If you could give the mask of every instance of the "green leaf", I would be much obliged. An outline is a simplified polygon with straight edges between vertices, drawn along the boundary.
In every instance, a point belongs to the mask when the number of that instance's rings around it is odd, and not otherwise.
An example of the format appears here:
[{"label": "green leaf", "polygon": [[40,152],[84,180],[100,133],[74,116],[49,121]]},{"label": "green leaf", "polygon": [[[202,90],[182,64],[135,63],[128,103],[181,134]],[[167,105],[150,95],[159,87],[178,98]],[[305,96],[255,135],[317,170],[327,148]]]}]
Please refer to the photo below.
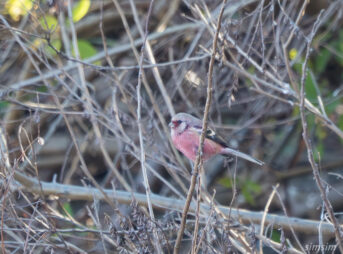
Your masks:
[{"label": "green leaf", "polygon": [[[343,56],[342,58],[343,52],[343,29],[340,29],[338,39],[333,40],[333,41],[329,44],[331,48],[332,48],[337,52],[334,54],[333,55],[335,59],[339,64],[339,65],[343,66]],[[342,76],[343,78],[343,75]]]},{"label": "green leaf", "polygon": [[73,21],[76,22],[77,22],[83,18],[87,13],[90,7],[91,3],[91,1],[89,0],[81,0],[73,7],[72,11]]},{"label": "green leaf", "polygon": [[38,88],[37,86],[37,91],[40,92],[45,93],[43,92],[48,92],[48,88],[45,86],[39,86]]},{"label": "green leaf", "polygon": [[58,23],[57,19],[53,16],[51,15],[47,15],[45,16],[40,18],[40,23],[42,27],[44,30],[53,31],[57,28],[58,24]]},{"label": "green leaf", "polygon": [[318,55],[316,57],[314,61],[314,68],[316,75],[320,74],[321,73],[326,69],[327,65],[329,62],[331,58],[331,52],[328,50],[323,48],[323,49],[320,50]]},{"label": "green leaf", "polygon": [[[81,59],[86,59],[91,57],[95,55],[97,52],[96,48],[95,47],[94,48],[92,44],[85,40],[79,39],[78,42],[78,47]],[[93,64],[99,65],[102,63],[99,61],[97,61]],[[73,48],[72,53],[74,57],[75,55],[74,49]]]},{"label": "green leaf", "polygon": [[338,119],[338,126],[342,131],[343,129],[343,115],[340,115]]},{"label": "green leaf", "polygon": [[4,109],[8,107],[10,104],[9,102],[5,101],[0,101],[0,109]]},{"label": "green leaf", "polygon": [[327,137],[327,133],[325,129],[321,126],[323,125],[317,125],[316,128],[316,136],[317,136],[319,140],[323,140]]},{"label": "green leaf", "polygon": [[272,234],[272,235],[271,239],[276,242],[280,243],[281,233],[280,234],[279,230],[273,229]]},{"label": "green leaf", "polygon": [[299,63],[294,63],[293,67],[296,72],[300,74],[302,71],[302,63],[301,63],[297,62]]},{"label": "green leaf", "polygon": [[242,193],[244,197],[245,201],[251,205],[255,205],[255,202],[251,193],[248,189],[249,188],[243,187],[242,189]]},{"label": "green leaf", "polygon": [[316,150],[314,153],[314,157],[317,162],[319,162],[319,159],[322,158],[323,158],[325,149],[324,148],[324,140],[327,136],[327,133],[325,129],[321,125],[317,125],[316,128],[315,133],[318,140],[316,146],[315,145]]},{"label": "green leaf", "polygon": [[[337,124],[340,129],[343,130],[343,115],[339,115],[338,120],[338,124]],[[343,139],[340,139],[340,141],[343,145]]]},{"label": "green leaf", "polygon": [[229,188],[230,190],[232,187],[232,182],[231,178],[225,177],[221,178],[220,178],[218,182],[225,187]]},{"label": "green leaf", "polygon": [[248,190],[254,193],[255,194],[260,194],[262,189],[260,185],[260,184],[257,183],[250,180],[247,180],[246,183]]},{"label": "green leaf", "polygon": [[314,151],[313,152],[314,158],[317,163],[321,162],[320,161],[321,158],[322,160],[324,153],[324,146],[323,141],[319,141],[315,147]]},{"label": "green leaf", "polygon": [[314,114],[309,114],[308,116],[307,114],[306,120],[309,132],[315,127],[315,118]]},{"label": "green leaf", "polygon": [[242,188],[242,193],[246,201],[251,205],[255,205],[255,201],[254,196],[261,193],[262,188],[261,188],[260,184],[257,183],[250,180],[246,180],[243,187]]},{"label": "green leaf", "polygon": [[66,212],[71,216],[73,216],[73,211],[71,206],[69,202],[67,202],[63,204],[63,207],[65,211]]},{"label": "green leaf", "polygon": [[325,110],[328,115],[329,115],[336,111],[337,106],[340,105],[341,101],[340,103],[340,100],[334,100],[334,101],[325,105]]},{"label": "green leaf", "polygon": [[[61,40],[57,39],[51,41],[51,45],[57,50],[60,51],[62,47],[62,43]],[[51,56],[56,56],[57,54],[55,50],[53,49],[48,45],[46,45],[45,49],[47,53]]]},{"label": "green leaf", "polygon": [[314,83],[315,82],[312,78],[312,77],[309,72],[308,74],[305,81],[305,86],[306,98],[313,103],[313,102],[317,102],[317,92]]},{"label": "green leaf", "polygon": [[294,105],[292,113],[292,117],[298,117],[300,114],[300,107],[296,105]]},{"label": "green leaf", "polygon": [[[260,185],[257,183],[250,180],[244,180],[244,183],[242,180],[238,179],[235,181],[237,182],[237,186],[242,186],[241,191],[242,194],[246,202],[250,204],[251,205],[255,205],[255,201],[254,199],[255,195],[260,194],[262,189]],[[233,186],[232,179],[228,177],[224,177],[219,180],[219,182],[220,184],[230,189],[232,189]]]}]

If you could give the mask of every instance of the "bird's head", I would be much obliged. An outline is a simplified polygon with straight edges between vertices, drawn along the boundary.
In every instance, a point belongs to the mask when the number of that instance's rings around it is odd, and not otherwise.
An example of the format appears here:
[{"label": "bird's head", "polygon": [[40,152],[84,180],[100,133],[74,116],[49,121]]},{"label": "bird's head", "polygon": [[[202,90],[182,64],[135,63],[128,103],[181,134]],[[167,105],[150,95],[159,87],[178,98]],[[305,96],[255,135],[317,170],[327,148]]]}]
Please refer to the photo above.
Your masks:
[{"label": "bird's head", "polygon": [[200,129],[202,124],[202,123],[200,119],[193,117],[193,116],[186,113],[178,113],[172,117],[171,121],[169,124],[170,129],[171,127],[172,132],[175,132],[179,134],[183,132],[188,128],[191,127],[200,126]]}]

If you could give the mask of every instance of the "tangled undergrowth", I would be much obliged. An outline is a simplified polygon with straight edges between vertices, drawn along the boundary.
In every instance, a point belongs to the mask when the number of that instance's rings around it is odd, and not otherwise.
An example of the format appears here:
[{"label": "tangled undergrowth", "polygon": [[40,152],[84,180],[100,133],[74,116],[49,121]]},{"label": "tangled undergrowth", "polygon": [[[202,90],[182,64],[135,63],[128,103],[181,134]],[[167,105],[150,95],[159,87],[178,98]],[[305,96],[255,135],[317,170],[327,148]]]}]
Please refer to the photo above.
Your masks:
[{"label": "tangled undergrowth", "polygon": [[[327,1],[252,1],[166,1],[70,0],[54,1],[9,0],[0,4],[0,82],[1,146],[0,193],[0,249],[2,253],[202,253],[333,253],[343,253],[343,237],[340,214],[343,204],[342,166],[343,114],[342,98],[343,76],[343,2],[339,0]],[[239,159],[217,157],[206,163],[195,178],[196,183],[187,217],[184,206],[192,175],[195,171],[190,162],[172,146],[168,124],[174,113],[185,112],[203,118],[210,80],[212,100],[208,113],[208,124],[223,136],[231,148],[239,150],[265,162],[263,168]],[[182,238],[180,250],[174,248],[178,243],[177,234]],[[186,219],[184,232],[179,230],[183,227],[182,212]]]}]

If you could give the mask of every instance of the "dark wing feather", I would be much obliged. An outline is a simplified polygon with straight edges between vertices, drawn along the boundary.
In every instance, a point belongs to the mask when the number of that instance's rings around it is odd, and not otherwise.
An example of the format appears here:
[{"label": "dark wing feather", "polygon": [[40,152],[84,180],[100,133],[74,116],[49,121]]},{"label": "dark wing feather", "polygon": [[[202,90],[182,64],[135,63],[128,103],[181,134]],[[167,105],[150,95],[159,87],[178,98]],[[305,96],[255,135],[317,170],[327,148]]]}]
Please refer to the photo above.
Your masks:
[{"label": "dark wing feather", "polygon": [[[215,131],[210,128],[207,128],[207,130],[205,134],[205,138],[209,139],[223,146],[224,147],[228,147],[228,146],[225,140],[221,137],[215,133]],[[194,125],[192,129],[198,132],[200,136],[202,130],[202,126],[198,125]]]},{"label": "dark wing feather", "polygon": [[205,137],[223,146],[224,147],[228,147],[228,146],[225,140],[221,137],[215,133],[216,132],[209,128],[208,128],[206,132],[206,133]]}]

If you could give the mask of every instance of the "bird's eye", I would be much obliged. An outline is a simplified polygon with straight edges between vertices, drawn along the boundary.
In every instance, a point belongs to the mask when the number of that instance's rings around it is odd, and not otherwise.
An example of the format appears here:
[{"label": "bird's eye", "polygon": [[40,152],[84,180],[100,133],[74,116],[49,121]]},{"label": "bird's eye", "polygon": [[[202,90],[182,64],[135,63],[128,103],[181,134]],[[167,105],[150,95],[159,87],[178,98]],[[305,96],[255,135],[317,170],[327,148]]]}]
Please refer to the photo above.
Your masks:
[{"label": "bird's eye", "polygon": [[174,126],[176,127],[180,125],[182,122],[181,120],[174,120],[176,121],[172,121]]}]

